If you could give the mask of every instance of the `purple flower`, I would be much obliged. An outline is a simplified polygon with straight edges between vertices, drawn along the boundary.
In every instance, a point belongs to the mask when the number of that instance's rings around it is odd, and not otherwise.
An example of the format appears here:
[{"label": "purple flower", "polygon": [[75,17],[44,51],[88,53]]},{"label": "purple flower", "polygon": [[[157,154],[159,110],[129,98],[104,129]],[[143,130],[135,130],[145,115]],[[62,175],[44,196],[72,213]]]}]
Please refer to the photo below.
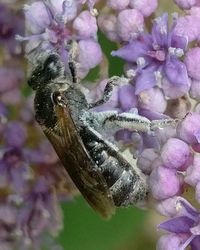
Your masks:
[{"label": "purple flower", "polygon": [[142,91],[139,96],[139,106],[140,108],[150,110],[154,112],[160,113],[164,113],[167,105],[167,101],[166,100],[163,92],[160,88],[156,87],[153,87],[153,88],[146,90]]},{"label": "purple flower", "polygon": [[124,9],[126,10],[122,10],[118,15],[117,20],[117,32],[119,36],[122,41],[128,41],[132,39],[137,36],[137,34],[143,30],[144,23],[144,19],[143,16],[138,10],[134,9]]},{"label": "purple flower", "polygon": [[190,155],[191,155],[189,146],[184,142],[183,141],[176,138],[170,138],[164,145],[162,148],[161,153],[161,158],[166,168],[173,168],[178,170],[181,171],[185,170],[188,166],[190,162]]},{"label": "purple flower", "polygon": [[200,34],[200,8],[198,7],[194,7],[188,11],[188,15],[178,17],[175,29],[176,34],[182,36],[187,37],[188,41],[191,42],[196,41],[194,40],[199,40]]},{"label": "purple flower", "polygon": [[21,100],[21,93],[19,87],[21,85],[22,81],[24,78],[24,74],[22,70],[19,66],[15,67],[1,67],[0,70],[0,91],[1,101],[6,104],[16,104],[20,102]]},{"label": "purple flower", "polygon": [[[161,239],[160,240],[157,247],[158,250],[170,249],[183,250],[187,248],[190,244],[192,250],[198,250],[199,248],[200,236],[200,212],[196,209],[188,202],[184,199],[180,197],[176,201],[176,205],[175,203],[177,213],[173,216],[175,217],[167,221],[162,223],[158,226],[158,228],[163,229],[169,232],[171,234],[166,236],[165,236]],[[165,239],[167,238],[171,240],[165,243],[167,244],[165,245],[162,243],[166,241]],[[174,246],[174,248],[171,247]]]},{"label": "purple flower", "polygon": [[130,5],[131,7],[136,9],[138,10],[146,17],[150,16],[157,8],[158,6],[158,1],[156,0],[130,0]]},{"label": "purple flower", "polygon": [[191,84],[190,93],[189,93],[191,98],[196,100],[199,101],[200,101],[200,81],[198,80],[191,80]]},{"label": "purple flower", "polygon": [[21,209],[18,218],[18,223],[17,221],[18,226],[21,230],[26,240],[29,240],[31,244],[37,243],[37,237],[45,230],[50,230],[53,235],[62,228],[61,216],[61,212],[56,201],[56,197],[52,191],[51,192],[51,187],[44,177],[40,177],[35,183],[33,187],[31,192],[24,197],[24,205]]},{"label": "purple flower", "polygon": [[112,56],[117,56],[123,59],[132,64],[134,69],[136,73],[136,94],[138,94],[142,91],[151,88],[161,81],[162,77],[165,77],[170,83],[172,85],[179,86],[177,87],[187,86],[186,91],[189,89],[189,81],[186,67],[184,63],[180,59],[183,55],[187,45],[187,39],[182,36],[177,36],[174,30],[175,22],[170,30],[168,26],[168,15],[164,13],[164,15],[154,20],[151,34],[141,33],[137,39],[129,41],[129,43],[118,50],[112,52]]},{"label": "purple flower", "polygon": [[176,171],[176,170],[168,168],[162,165],[160,165],[157,167],[156,168],[154,164],[154,168],[150,175],[149,179],[149,183],[150,189],[152,194],[155,199],[160,200],[166,199],[174,196],[180,193],[181,191],[181,180]]},{"label": "purple flower", "polygon": [[193,112],[189,113],[187,115],[177,128],[177,132],[180,138],[190,144],[195,145],[197,146],[200,142],[200,114]]},{"label": "purple flower", "polygon": [[5,127],[6,122],[7,124],[7,119],[8,111],[5,105],[1,102],[0,103],[0,136],[2,137],[3,132]]},{"label": "purple flower", "polygon": [[24,19],[23,15],[19,14],[17,14],[12,10],[11,10],[5,5],[1,3],[0,6],[0,45],[4,45],[8,50],[11,54],[18,55],[22,52],[22,48],[20,43],[14,39],[16,34],[24,35],[24,31],[25,27],[24,23]]},{"label": "purple flower", "polygon": [[188,168],[186,172],[186,175],[184,179],[185,182],[194,187],[196,187],[199,182],[200,184],[200,157],[197,155],[195,155],[193,161],[193,162]]},{"label": "purple flower", "polygon": [[[97,31],[96,18],[87,10],[80,12],[82,7],[82,3],[87,1],[80,1],[62,0],[58,1],[54,0],[50,0],[46,1],[38,1],[24,7],[25,14],[27,25],[27,31],[31,36],[23,37],[18,36],[19,40],[23,41],[27,40],[26,49],[29,60],[32,61],[36,58],[38,54],[44,51],[52,51],[56,50],[61,56],[64,63],[66,63],[68,59],[67,45],[72,39],[78,42],[79,55],[78,60],[81,70],[80,76],[83,77],[87,74],[89,70],[99,64],[102,58],[101,48],[100,47],[96,40],[97,34],[96,36]],[[93,1],[89,1],[89,5],[93,5]]]},{"label": "purple flower", "polygon": [[185,60],[184,61],[187,68],[188,74],[189,76],[195,80],[200,80],[200,58],[199,60],[200,54],[200,47],[197,47],[190,49],[186,54]]},{"label": "purple flower", "polygon": [[180,8],[185,9],[189,9],[194,6],[196,5],[196,0],[175,0],[175,2]]},{"label": "purple flower", "polygon": [[108,0],[107,3],[107,5],[111,8],[115,10],[122,10],[126,8],[127,7],[128,7],[130,0],[122,0],[124,1],[118,0]]}]

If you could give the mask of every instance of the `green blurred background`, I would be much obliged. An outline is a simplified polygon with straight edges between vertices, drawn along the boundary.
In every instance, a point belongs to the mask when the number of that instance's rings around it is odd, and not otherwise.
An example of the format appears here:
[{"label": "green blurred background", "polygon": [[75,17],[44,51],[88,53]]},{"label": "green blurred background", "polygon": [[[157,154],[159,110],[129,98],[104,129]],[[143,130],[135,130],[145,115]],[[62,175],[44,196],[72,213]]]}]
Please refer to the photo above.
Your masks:
[{"label": "green blurred background", "polygon": [[82,197],[78,197],[73,201],[62,205],[64,216],[64,229],[58,239],[64,249],[69,250],[132,250],[130,249],[138,250],[155,249],[155,238],[156,234],[153,227],[149,221],[150,215],[149,213],[136,208],[121,208],[117,209],[116,214],[109,220],[103,220],[90,208]]}]

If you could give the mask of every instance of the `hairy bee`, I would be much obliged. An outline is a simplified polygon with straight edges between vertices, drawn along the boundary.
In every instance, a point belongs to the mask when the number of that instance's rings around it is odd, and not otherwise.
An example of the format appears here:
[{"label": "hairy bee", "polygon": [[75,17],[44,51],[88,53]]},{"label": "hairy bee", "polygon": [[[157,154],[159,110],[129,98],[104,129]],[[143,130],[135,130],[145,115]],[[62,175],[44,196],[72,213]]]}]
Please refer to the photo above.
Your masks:
[{"label": "hairy bee", "polygon": [[[128,128],[141,131],[149,131],[154,129],[157,124],[133,112],[128,113],[119,113],[115,111],[96,112],[90,109],[101,104],[108,100],[110,96],[114,85],[118,85],[123,81],[128,82],[126,78],[114,77],[108,80],[102,99],[92,104],[88,103],[83,93],[77,80],[76,71],[74,61],[69,59],[69,73],[65,72],[63,63],[57,53],[48,54],[40,58],[29,79],[28,84],[36,91],[34,102],[36,120],[53,146],[63,165],[69,174],[71,178],[91,207],[97,211],[102,216],[107,218],[113,214],[116,206],[129,206],[147,198],[148,187],[144,176],[136,166],[129,163],[123,156],[115,145],[102,136],[102,131],[124,128]],[[162,123],[169,122],[164,120],[157,122],[159,127]]]}]

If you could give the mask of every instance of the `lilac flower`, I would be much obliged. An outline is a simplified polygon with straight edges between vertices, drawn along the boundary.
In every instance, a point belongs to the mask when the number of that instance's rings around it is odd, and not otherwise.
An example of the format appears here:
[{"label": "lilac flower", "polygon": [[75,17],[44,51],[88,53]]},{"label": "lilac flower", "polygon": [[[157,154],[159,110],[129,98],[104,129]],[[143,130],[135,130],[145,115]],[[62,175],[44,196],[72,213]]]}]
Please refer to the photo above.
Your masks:
[{"label": "lilac flower", "polygon": [[156,0],[130,0],[130,5],[131,7],[136,9],[138,10],[146,17],[150,16],[157,8],[158,6],[158,1]]},{"label": "lilac flower", "polygon": [[122,10],[128,7],[130,0],[123,0],[125,1],[117,0],[108,0],[107,3],[107,5],[111,8],[115,10]]},{"label": "lilac flower", "polygon": [[6,104],[16,104],[20,102],[21,100],[21,94],[19,88],[24,78],[24,74],[21,68],[19,67],[1,67],[0,70],[0,93],[1,101]]},{"label": "lilac flower", "polygon": [[7,121],[8,111],[5,105],[1,102],[0,103],[0,136],[2,137],[3,132],[5,127],[5,125]]},{"label": "lilac flower", "polygon": [[[71,197],[72,193],[75,188],[71,182],[66,182],[68,177],[63,167],[58,163],[58,159],[49,143],[43,143],[38,150],[25,147],[27,136],[25,128],[20,122],[8,122],[8,124],[4,130],[4,148],[1,148],[0,167],[0,196],[3,195],[4,199],[2,204],[0,200],[0,211],[2,206],[6,204],[13,209],[16,210],[13,223],[12,244],[19,246],[19,249],[27,248],[27,243],[31,246],[40,248],[41,243],[40,238],[42,234],[46,231],[52,235],[55,235],[61,228],[61,214],[58,205],[58,198],[67,200]],[[9,223],[5,221],[5,225],[9,225]],[[35,168],[30,168],[31,164]],[[54,188],[58,192],[54,193]],[[3,245],[3,239],[1,239],[2,243]]]},{"label": "lilac flower", "polygon": [[200,52],[200,47],[196,47],[191,49],[186,53],[185,61],[184,59],[184,61],[187,68],[188,74],[192,79],[196,80],[200,80],[200,72],[199,74],[200,68],[200,58],[199,60]]},{"label": "lilac flower", "polygon": [[[198,250],[199,248],[200,234],[200,219],[199,221],[200,216],[200,212],[194,208],[191,204],[184,199],[182,198],[178,198],[175,205],[177,210],[177,212],[174,216],[174,218],[167,220],[169,221],[164,222],[159,225],[159,228],[167,231],[170,232],[170,235],[164,236],[159,240],[157,247],[158,250],[173,249],[179,250],[183,250],[187,248],[190,244],[192,250]],[[165,241],[170,239],[168,243]],[[164,242],[166,242],[166,246],[164,243]]]},{"label": "lilac flower", "polygon": [[10,10],[6,5],[1,3],[0,6],[0,45],[4,45],[10,53],[14,55],[18,55],[22,52],[22,48],[20,43],[19,42],[15,40],[15,35],[18,34],[23,35],[24,33],[24,20],[23,16],[18,14],[18,15],[13,11]]},{"label": "lilac flower", "polygon": [[185,170],[188,166],[190,162],[190,155],[191,155],[189,146],[184,142],[183,141],[176,138],[170,138],[164,145],[162,148],[161,153],[161,157],[162,161],[167,168],[173,168],[178,170],[181,171]]},{"label": "lilac flower", "polygon": [[185,9],[189,9],[194,6],[196,5],[196,0],[175,0],[175,2],[180,8]]},{"label": "lilac flower", "polygon": [[150,110],[156,112],[160,113],[164,113],[166,109],[167,105],[167,102],[164,96],[164,95],[163,91],[159,88],[157,87],[155,87],[144,91],[140,93],[139,98],[139,107],[141,108]]},{"label": "lilac flower", "polygon": [[186,175],[184,179],[185,182],[194,187],[196,187],[199,182],[200,184],[200,157],[197,155],[195,155],[192,163],[188,168],[186,172]]},{"label": "lilac flower", "polygon": [[113,14],[101,13],[98,18],[98,25],[101,30],[106,36],[106,37],[112,41],[120,41],[120,38],[117,32],[117,17]]},{"label": "lilac flower", "polygon": [[178,127],[177,132],[180,138],[190,144],[194,145],[199,144],[200,123],[200,114],[192,112],[188,114],[187,115],[183,121],[182,121]]},{"label": "lilac flower", "polygon": [[58,205],[56,202],[56,198],[53,193],[50,189],[51,188],[46,180],[42,177],[38,179],[33,187],[32,192],[28,194],[24,198],[24,205],[21,209],[19,214],[17,223],[23,234],[26,240],[29,240],[33,245],[37,244],[37,238],[45,229],[53,231],[51,233],[55,235],[58,231],[62,228],[61,215]]},{"label": "lilac flower", "polygon": [[132,9],[125,9],[119,13],[117,23],[117,28],[118,34],[122,41],[128,41],[130,40],[138,34],[143,28],[144,23],[144,19],[142,15],[138,10]]},{"label": "lilac flower", "polygon": [[154,166],[153,170],[150,175],[149,180],[149,185],[151,192],[153,196],[156,200],[161,200],[169,198],[181,193],[181,184],[182,184],[181,180],[176,171],[177,170],[166,168],[165,166],[161,165],[157,167]]},{"label": "lilac flower", "polygon": [[[102,58],[102,55],[100,47],[96,40],[97,25],[95,17],[87,10],[83,11],[79,13],[79,9],[81,9],[83,1],[76,1],[62,0],[60,1],[52,0],[46,1],[38,1],[24,7],[27,26],[27,30],[30,36],[24,37],[18,37],[19,40],[27,40],[26,51],[28,54],[29,60],[33,61],[37,54],[47,50],[51,51],[56,50],[61,56],[61,57],[65,63],[68,59],[67,45],[72,39],[78,41],[79,48],[79,52],[82,56],[78,56],[78,61],[81,67],[81,71],[80,76],[83,77],[87,74],[89,70],[99,64]],[[93,5],[89,0],[89,3]],[[89,47],[89,50],[85,49]]]},{"label": "lilac flower", "polygon": [[196,80],[191,80],[191,86],[190,91],[189,93],[191,98],[196,100],[199,101],[200,101],[200,81]]},{"label": "lilac flower", "polygon": [[188,15],[184,16],[180,16],[177,20],[175,31],[177,35],[187,37],[188,41],[191,42],[196,41],[194,40],[199,40],[200,34],[200,18],[199,14],[200,12],[200,8],[198,7],[193,7],[189,12],[188,10]]},{"label": "lilac flower", "polygon": [[146,150],[145,148],[139,156],[137,161],[137,165],[142,171],[144,173],[149,176],[152,171],[155,165],[154,166],[155,161],[158,157],[158,152],[156,152],[156,150],[152,148],[147,148]]},{"label": "lilac flower", "polygon": [[142,91],[151,88],[157,84],[160,78],[165,77],[172,84],[180,87],[185,86],[187,87],[185,91],[189,89],[189,81],[185,64],[179,59],[184,53],[187,45],[187,39],[181,36],[177,36],[174,30],[174,23],[171,31],[168,26],[168,15],[164,14],[163,16],[156,19],[154,21],[151,34],[141,33],[139,37],[135,40],[130,40],[128,44],[124,46],[117,51],[113,51],[112,54],[113,56],[117,56],[133,64],[133,68],[136,72],[136,94],[138,94]]}]

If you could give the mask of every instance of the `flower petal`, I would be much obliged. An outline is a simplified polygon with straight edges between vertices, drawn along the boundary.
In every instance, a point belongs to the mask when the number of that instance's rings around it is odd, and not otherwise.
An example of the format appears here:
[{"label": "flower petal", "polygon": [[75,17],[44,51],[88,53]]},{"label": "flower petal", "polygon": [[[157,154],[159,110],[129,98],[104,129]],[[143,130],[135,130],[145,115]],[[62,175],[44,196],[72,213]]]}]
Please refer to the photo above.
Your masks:
[{"label": "flower petal", "polygon": [[129,85],[125,85],[120,88],[118,93],[120,106],[121,107],[123,111],[127,111],[131,109],[132,108],[137,106],[137,98],[135,94],[135,89],[130,83]]},{"label": "flower petal", "polygon": [[156,67],[154,66],[150,66],[152,67],[148,67],[143,70],[141,70],[141,72],[138,76],[136,80],[136,92],[135,90],[136,95],[140,93],[141,91],[149,89],[155,86],[156,82],[156,80],[154,72],[156,71]]},{"label": "flower petal", "polygon": [[177,217],[164,222],[159,225],[158,228],[163,229],[169,232],[176,233],[189,233],[190,231],[190,229],[194,223],[194,220],[191,219],[186,216],[179,216],[181,217]]},{"label": "flower petal", "polygon": [[155,44],[160,46],[162,47],[167,45],[168,39],[168,14],[166,13],[165,12],[162,16],[155,19],[153,24],[152,31],[152,35]]},{"label": "flower petal", "polygon": [[200,242],[200,236],[196,236],[192,241],[190,245],[192,250],[199,250]]},{"label": "flower petal", "polygon": [[185,50],[186,50],[188,44],[188,40],[187,37],[174,34],[172,34],[171,41],[171,47],[175,48],[179,48]]},{"label": "flower petal", "polygon": [[159,238],[156,249],[159,250],[178,250],[182,249],[180,248],[182,244],[187,238],[185,240],[185,236],[186,237],[188,237],[184,235],[168,234],[166,235],[164,235]]},{"label": "flower petal", "polygon": [[121,58],[129,62],[136,62],[137,58],[145,55],[148,49],[148,46],[144,43],[136,40],[124,46],[118,50],[116,51],[112,51],[111,54],[112,56],[116,56]]},{"label": "flower petal", "polygon": [[168,58],[164,67],[164,70],[168,79],[171,83],[173,83],[177,85],[188,85],[189,87],[189,80],[186,67],[184,63],[180,61],[175,57],[172,56]]},{"label": "flower petal", "polygon": [[89,40],[83,40],[79,41],[79,51],[78,62],[80,63],[79,72],[78,70],[79,75],[81,78],[85,77],[85,76],[90,69],[95,67],[96,66],[101,62],[102,58],[102,53],[100,45],[98,43],[91,39],[87,39]]}]

